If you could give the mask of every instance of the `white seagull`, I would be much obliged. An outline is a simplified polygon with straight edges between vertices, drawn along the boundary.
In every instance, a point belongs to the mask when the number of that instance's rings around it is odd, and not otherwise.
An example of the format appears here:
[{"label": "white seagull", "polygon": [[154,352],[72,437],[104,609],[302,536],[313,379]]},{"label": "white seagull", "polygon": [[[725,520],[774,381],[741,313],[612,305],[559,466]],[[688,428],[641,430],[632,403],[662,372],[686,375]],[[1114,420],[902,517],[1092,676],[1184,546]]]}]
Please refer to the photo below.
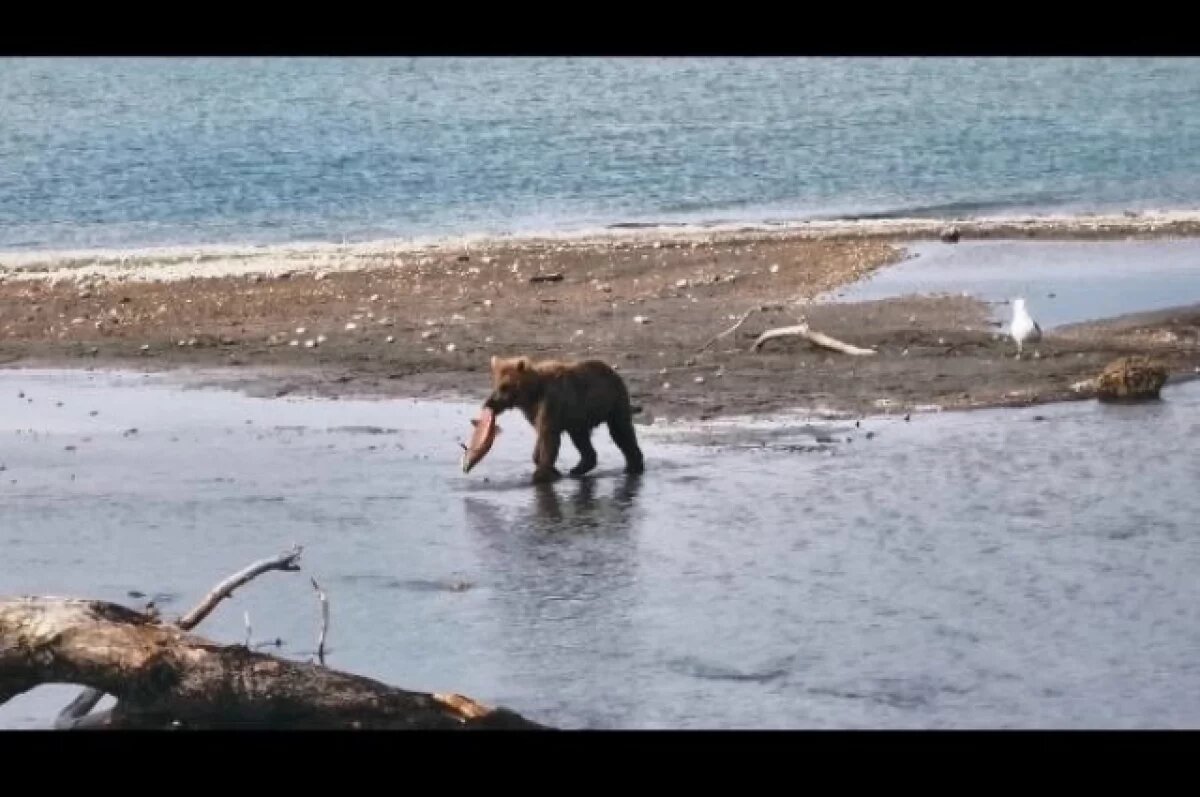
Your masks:
[{"label": "white seagull", "polygon": [[1027,311],[1024,298],[1015,298],[1013,302],[1013,313],[1010,325],[1010,333],[1017,345],[1016,359],[1020,359],[1023,352],[1023,346],[1026,341],[1036,342],[1041,340],[1042,332],[1040,327]]}]

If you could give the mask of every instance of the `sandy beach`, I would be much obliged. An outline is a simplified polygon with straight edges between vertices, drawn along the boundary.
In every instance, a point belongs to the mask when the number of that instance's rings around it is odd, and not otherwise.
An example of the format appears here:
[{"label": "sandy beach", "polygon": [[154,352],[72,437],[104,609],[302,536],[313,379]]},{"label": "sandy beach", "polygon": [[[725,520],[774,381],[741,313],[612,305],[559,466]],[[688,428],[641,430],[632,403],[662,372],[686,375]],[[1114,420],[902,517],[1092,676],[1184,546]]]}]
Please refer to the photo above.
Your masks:
[{"label": "sandy beach", "polygon": [[[626,229],[581,236],[244,248],[204,248],[131,252],[25,252],[0,255],[0,359],[9,367],[57,365],[159,369],[204,368],[216,379],[260,395],[484,396],[488,388],[487,362],[492,354],[606,359],[624,374],[645,421],[657,418],[705,418],[803,408],[861,415],[1035,403],[1086,396],[1072,387],[1118,356],[1141,352],[1159,357],[1181,378],[1200,368],[1200,306],[1056,328],[1036,348],[1036,356],[1021,360],[984,303],[964,296],[909,296],[870,302],[812,303],[813,299],[906,258],[905,243],[935,240],[950,226],[962,240],[1125,240],[1199,235],[1200,214],[1128,214],[981,220],[871,220],[804,223],[777,229]],[[854,358],[793,339],[772,341],[755,353],[750,343],[767,328],[795,324],[801,318],[817,330],[877,354]],[[735,333],[712,340],[750,309],[761,306],[778,308],[752,314]]]}]

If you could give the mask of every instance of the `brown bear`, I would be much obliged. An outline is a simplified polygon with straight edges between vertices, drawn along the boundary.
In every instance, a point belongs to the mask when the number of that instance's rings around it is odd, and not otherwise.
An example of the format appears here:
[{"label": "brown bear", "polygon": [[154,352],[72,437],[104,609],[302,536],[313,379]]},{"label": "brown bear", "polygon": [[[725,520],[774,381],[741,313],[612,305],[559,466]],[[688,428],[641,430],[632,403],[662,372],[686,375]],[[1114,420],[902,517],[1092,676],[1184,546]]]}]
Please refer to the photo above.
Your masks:
[{"label": "brown bear", "polygon": [[627,473],[636,474],[644,471],[643,456],[638,444],[632,418],[634,412],[625,383],[612,367],[597,359],[572,362],[546,361],[534,362],[527,357],[501,358],[493,356],[491,362],[493,391],[483,405],[498,415],[511,408],[519,408],[535,429],[537,438],[533,459],[535,465],[534,482],[549,482],[561,476],[555,467],[562,433],[567,433],[582,458],[569,472],[571,476],[583,476],[597,465],[597,454],[590,441],[592,429],[606,422],[612,440],[625,456]]}]

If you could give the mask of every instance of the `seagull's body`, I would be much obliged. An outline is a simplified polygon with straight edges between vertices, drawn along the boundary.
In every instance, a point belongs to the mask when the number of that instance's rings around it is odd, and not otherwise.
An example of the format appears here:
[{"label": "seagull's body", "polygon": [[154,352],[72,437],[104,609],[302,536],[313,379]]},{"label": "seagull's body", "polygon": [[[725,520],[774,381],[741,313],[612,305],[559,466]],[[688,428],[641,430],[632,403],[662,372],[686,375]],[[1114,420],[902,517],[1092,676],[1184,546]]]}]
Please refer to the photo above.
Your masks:
[{"label": "seagull's body", "polygon": [[1029,314],[1026,309],[1024,298],[1015,298],[1013,302],[1013,313],[1010,325],[1010,333],[1017,345],[1017,353],[1016,358],[1020,359],[1023,352],[1023,346],[1025,342],[1036,342],[1041,339],[1042,333],[1039,325]]}]

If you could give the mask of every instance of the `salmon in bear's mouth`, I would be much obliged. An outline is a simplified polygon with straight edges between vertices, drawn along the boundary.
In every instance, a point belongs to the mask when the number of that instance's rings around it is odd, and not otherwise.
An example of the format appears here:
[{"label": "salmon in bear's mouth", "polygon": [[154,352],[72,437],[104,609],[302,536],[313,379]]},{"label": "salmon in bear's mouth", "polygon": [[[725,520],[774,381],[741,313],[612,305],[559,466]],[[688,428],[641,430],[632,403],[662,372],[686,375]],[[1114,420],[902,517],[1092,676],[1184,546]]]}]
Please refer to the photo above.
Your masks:
[{"label": "salmon in bear's mouth", "polygon": [[474,430],[469,445],[460,444],[464,451],[462,459],[462,467],[463,473],[469,473],[476,464],[483,459],[490,449],[500,429],[496,422],[496,413],[488,407],[483,407],[477,419],[473,419]]}]

